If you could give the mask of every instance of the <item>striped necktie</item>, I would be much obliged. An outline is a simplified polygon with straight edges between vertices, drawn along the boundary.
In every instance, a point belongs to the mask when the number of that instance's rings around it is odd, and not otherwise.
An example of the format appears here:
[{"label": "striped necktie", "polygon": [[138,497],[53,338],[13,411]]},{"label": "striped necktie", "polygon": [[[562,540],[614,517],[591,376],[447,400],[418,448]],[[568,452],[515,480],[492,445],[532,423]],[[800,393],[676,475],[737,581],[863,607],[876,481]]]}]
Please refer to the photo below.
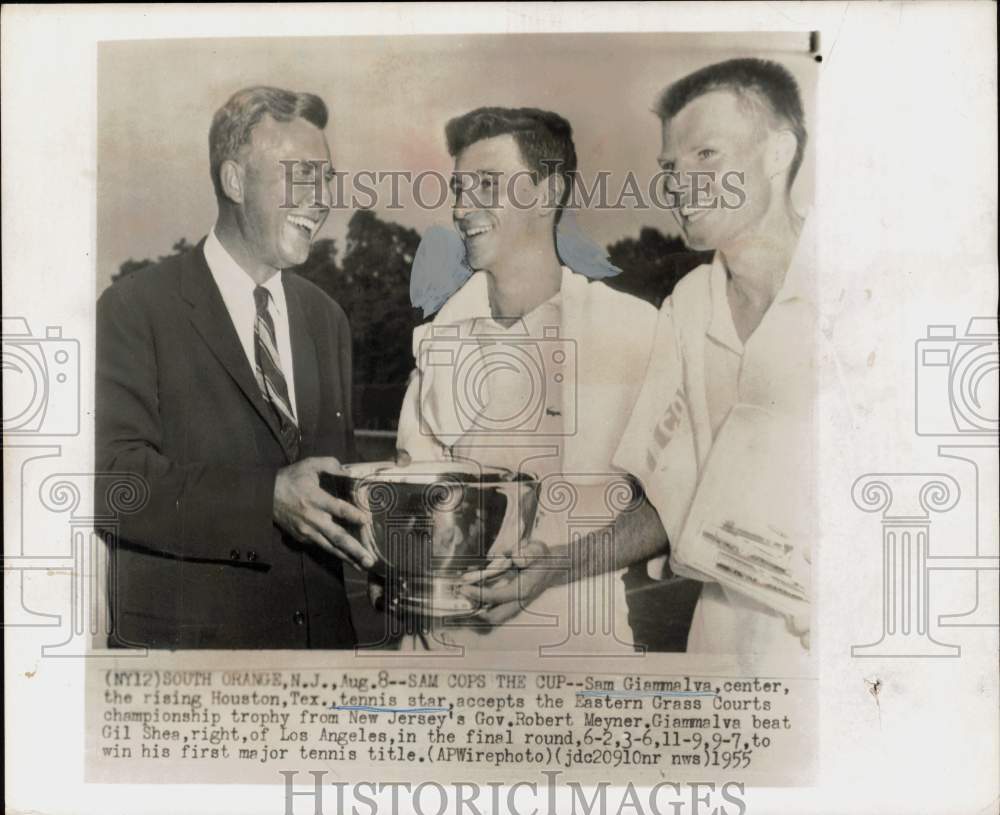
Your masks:
[{"label": "striped necktie", "polygon": [[254,291],[256,311],[254,338],[254,345],[257,380],[266,399],[274,411],[278,420],[282,439],[288,449],[292,451],[293,458],[297,459],[301,437],[290,403],[286,379],[282,371],[273,320],[268,308],[271,292],[263,286],[257,286]]}]

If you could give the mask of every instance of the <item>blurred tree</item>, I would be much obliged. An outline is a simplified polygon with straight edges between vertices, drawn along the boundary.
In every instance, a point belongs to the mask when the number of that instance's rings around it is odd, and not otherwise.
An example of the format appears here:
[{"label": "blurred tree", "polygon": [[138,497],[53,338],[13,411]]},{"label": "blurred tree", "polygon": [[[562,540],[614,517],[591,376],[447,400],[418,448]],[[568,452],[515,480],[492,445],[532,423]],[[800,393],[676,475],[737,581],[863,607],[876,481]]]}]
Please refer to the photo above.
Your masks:
[{"label": "blurred tree", "polygon": [[667,236],[654,227],[642,227],[638,238],[627,237],[609,245],[607,249],[610,262],[622,270],[622,274],[603,280],[611,287],[641,298],[659,307],[665,297],[669,295],[678,280],[698,265],[711,261],[713,252],[701,252],[689,250],[681,237]]},{"label": "blurred tree", "polygon": [[343,280],[349,297],[341,301],[351,320],[354,336],[356,381],[372,384],[404,384],[413,367],[412,350],[412,331],[421,321],[420,313],[410,304],[409,281],[411,266],[421,237],[415,230],[381,219],[369,209],[355,212],[349,223],[343,262]]},{"label": "blurred tree", "polygon": [[189,243],[186,238],[181,238],[175,241],[172,247],[172,251],[166,255],[161,256],[155,260],[147,258],[140,260],[128,259],[121,264],[117,273],[112,275],[111,282],[113,283],[143,268],[165,260],[171,257],[182,254],[192,248],[193,244]]},{"label": "blurred tree", "polygon": [[409,295],[409,275],[420,237],[415,230],[381,219],[371,210],[358,210],[350,219],[342,263],[337,263],[337,248],[333,240],[317,240],[306,263],[291,270],[315,283],[343,307],[352,325],[356,424],[362,429],[395,429],[407,379],[414,365],[412,354],[412,331],[421,320],[419,311],[411,306]]},{"label": "blurred tree", "polygon": [[297,274],[312,282],[338,302],[349,313],[346,303],[348,293],[344,284],[342,270],[337,262],[336,256],[338,252],[335,239],[319,239],[312,244],[308,258],[303,264],[289,269],[290,272]]}]

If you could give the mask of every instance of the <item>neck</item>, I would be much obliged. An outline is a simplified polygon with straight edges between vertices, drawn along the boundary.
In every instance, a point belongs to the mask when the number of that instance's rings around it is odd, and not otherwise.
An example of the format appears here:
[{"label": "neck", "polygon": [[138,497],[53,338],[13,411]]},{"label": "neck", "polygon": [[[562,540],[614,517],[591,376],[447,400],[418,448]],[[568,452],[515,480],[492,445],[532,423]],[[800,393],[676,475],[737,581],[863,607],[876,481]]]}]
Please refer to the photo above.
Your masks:
[{"label": "neck", "polygon": [[221,244],[240,267],[257,285],[262,285],[281,270],[260,261],[254,254],[244,225],[233,207],[220,206],[215,228],[216,236]]},{"label": "neck", "polygon": [[491,310],[494,318],[521,318],[552,297],[560,290],[562,278],[562,267],[551,236],[542,244],[530,245],[506,255],[501,263],[488,271]]},{"label": "neck", "polygon": [[774,299],[783,284],[794,254],[803,222],[803,218],[795,212],[789,200],[784,199],[781,206],[773,208],[750,232],[742,236],[728,246],[719,250],[730,278],[730,284],[750,299],[769,303]]}]

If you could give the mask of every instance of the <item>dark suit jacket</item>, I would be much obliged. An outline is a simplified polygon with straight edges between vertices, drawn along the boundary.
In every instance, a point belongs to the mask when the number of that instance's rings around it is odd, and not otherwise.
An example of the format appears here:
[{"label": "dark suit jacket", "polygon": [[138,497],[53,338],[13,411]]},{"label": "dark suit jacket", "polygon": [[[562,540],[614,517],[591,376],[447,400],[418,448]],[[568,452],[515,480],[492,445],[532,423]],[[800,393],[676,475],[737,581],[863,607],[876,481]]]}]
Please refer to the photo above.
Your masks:
[{"label": "dark suit jacket", "polygon": [[[139,271],[113,284],[99,297],[97,326],[96,471],[135,473],[149,482],[149,500],[138,513],[118,515],[117,543],[113,542],[109,586],[114,627],[111,644],[174,648],[346,648],[356,644],[340,561],[286,537],[272,521],[273,491],[277,470],[293,461],[281,441],[274,414],[264,400],[222,298],[204,258],[203,241],[191,252]],[[351,405],[351,338],[347,319],[340,306],[310,282],[285,271],[283,275],[291,337],[298,418],[302,434],[300,457],[331,454],[343,461],[354,458]],[[98,515],[109,510],[97,495]]]}]

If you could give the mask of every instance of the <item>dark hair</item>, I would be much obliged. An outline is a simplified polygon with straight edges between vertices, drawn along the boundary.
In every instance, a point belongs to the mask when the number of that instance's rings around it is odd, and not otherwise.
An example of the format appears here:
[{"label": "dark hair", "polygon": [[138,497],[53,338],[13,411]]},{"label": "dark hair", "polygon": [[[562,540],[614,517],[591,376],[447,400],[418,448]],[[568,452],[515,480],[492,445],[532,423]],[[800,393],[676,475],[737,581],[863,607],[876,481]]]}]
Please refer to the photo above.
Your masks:
[{"label": "dark hair", "polygon": [[797,140],[796,150],[789,172],[789,187],[794,179],[802,162],[807,139],[802,102],[797,82],[788,70],[776,62],[753,58],[741,58],[710,65],[688,75],[667,87],[658,98],[654,111],[664,123],[675,116],[688,104],[702,95],[719,90],[731,91],[747,101],[771,120],[791,129]]},{"label": "dark hair", "polygon": [[560,211],[569,198],[577,165],[577,158],[572,136],[572,127],[566,119],[556,113],[534,108],[482,107],[450,120],[446,125],[445,132],[449,154],[454,157],[471,145],[482,140],[503,135],[513,136],[526,166],[541,179],[555,172],[563,177],[565,184],[559,204]]},{"label": "dark hair", "polygon": [[250,141],[254,127],[267,115],[279,122],[289,122],[297,118],[303,118],[321,130],[325,128],[328,120],[327,106],[319,96],[309,93],[301,93],[268,86],[256,86],[239,90],[215,113],[209,133],[209,145],[211,174],[217,198],[222,196],[220,173],[221,166],[224,161],[237,158],[239,153]]}]

